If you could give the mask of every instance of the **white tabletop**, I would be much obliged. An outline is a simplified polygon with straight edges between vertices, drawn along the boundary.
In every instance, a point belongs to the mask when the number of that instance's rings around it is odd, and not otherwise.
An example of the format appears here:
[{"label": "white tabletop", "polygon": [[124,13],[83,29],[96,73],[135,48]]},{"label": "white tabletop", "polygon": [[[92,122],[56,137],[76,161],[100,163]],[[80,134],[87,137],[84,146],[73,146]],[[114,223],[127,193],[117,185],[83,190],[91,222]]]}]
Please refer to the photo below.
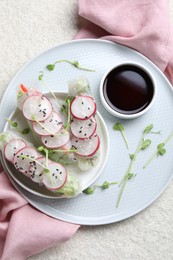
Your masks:
[{"label": "white tabletop", "polygon": [[[124,221],[108,225],[92,227],[81,227],[73,237],[73,238],[65,243],[56,246],[29,258],[29,260],[50,260],[54,259],[59,260],[98,259],[105,260],[109,259],[124,260],[155,259],[160,260],[164,259],[168,260],[173,258],[173,184],[171,183],[160,197],[149,207],[137,215]],[[65,41],[71,40],[82,23],[78,16],[77,0],[43,0],[39,1],[29,0],[20,0],[16,1],[2,0],[0,2],[0,85],[0,96],[1,98],[8,84],[14,76],[17,71],[30,59],[41,52]],[[173,22],[173,0],[170,0],[170,9],[171,19]]]}]

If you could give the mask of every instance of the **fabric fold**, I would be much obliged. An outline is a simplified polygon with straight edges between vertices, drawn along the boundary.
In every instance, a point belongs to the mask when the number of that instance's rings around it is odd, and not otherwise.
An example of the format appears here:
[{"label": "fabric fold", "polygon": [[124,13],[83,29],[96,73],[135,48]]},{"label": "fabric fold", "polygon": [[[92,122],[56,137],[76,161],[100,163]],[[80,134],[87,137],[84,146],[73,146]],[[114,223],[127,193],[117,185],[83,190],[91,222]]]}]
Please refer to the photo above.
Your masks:
[{"label": "fabric fold", "polygon": [[80,225],[77,225],[61,221],[50,217],[28,205],[27,201],[13,188],[8,179],[4,171],[0,175],[0,242],[0,260],[9,260],[14,259],[23,260],[32,255],[41,252],[46,249],[66,241],[76,232]]},{"label": "fabric fold", "polygon": [[110,1],[102,0],[98,1],[94,0],[86,1],[88,0],[79,0],[79,15],[87,20],[84,27],[76,34],[75,38],[101,38],[125,45],[140,52],[152,61],[163,71],[167,69],[170,81],[172,81],[172,73],[173,69],[171,60],[172,58],[170,54],[173,46],[173,36],[169,16],[169,1],[165,0],[154,1],[150,0],[143,0],[139,1],[125,0],[120,1],[116,0],[108,0]]}]

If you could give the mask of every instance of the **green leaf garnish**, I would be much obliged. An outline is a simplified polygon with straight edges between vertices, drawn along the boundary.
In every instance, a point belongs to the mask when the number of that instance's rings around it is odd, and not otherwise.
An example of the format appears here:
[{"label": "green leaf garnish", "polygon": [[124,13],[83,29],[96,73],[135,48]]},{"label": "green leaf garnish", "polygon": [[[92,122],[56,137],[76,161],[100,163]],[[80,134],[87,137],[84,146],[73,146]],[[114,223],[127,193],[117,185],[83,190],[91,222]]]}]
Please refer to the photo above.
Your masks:
[{"label": "green leaf garnish", "polygon": [[38,77],[39,82],[40,81],[43,80],[44,73],[42,72],[44,71],[40,71],[40,73]]},{"label": "green leaf garnish", "polygon": [[129,180],[135,177],[137,175],[133,173],[128,173],[127,177],[128,179]]},{"label": "green leaf garnish", "polygon": [[166,153],[166,149],[164,148],[165,144],[164,143],[160,143],[157,147],[158,156],[159,155],[164,155]]},{"label": "green leaf garnish", "polygon": [[17,128],[18,124],[17,122],[11,122],[10,125],[15,128]]},{"label": "green leaf garnish", "polygon": [[50,71],[53,71],[55,68],[55,64],[49,64],[45,67]]},{"label": "green leaf garnish", "polygon": [[50,173],[49,169],[46,168],[42,171],[45,173]]},{"label": "green leaf garnish", "polygon": [[14,128],[15,128],[16,131],[24,135],[28,134],[30,131],[30,129],[28,128],[26,128],[22,130],[21,131],[18,127],[18,123],[15,121],[13,121],[7,118],[6,121],[7,119],[7,121],[10,125],[11,126]]},{"label": "green leaf garnish", "polygon": [[153,124],[148,125],[146,128],[145,128],[143,133],[146,135],[148,133],[153,129]]},{"label": "green leaf garnish", "polygon": [[63,112],[67,113],[66,108],[67,107],[63,104],[60,109],[61,112]]},{"label": "green leaf garnish", "polygon": [[110,183],[106,181],[102,184],[101,188],[104,189],[108,189],[110,187]]},{"label": "green leaf garnish", "polygon": [[122,135],[126,145],[127,149],[129,149],[129,147],[128,142],[124,131],[124,127],[120,122],[116,122],[118,123],[114,124],[113,129],[117,131],[120,131]]},{"label": "green leaf garnish", "polygon": [[67,116],[67,121],[64,125],[64,128],[68,130],[70,128],[71,116],[70,107],[71,101],[75,98],[72,96],[67,96],[66,100],[65,98],[65,103],[66,105],[63,104],[61,107],[61,112],[65,112]]},{"label": "green leaf garnish", "polygon": [[85,194],[89,195],[94,193],[95,189],[94,187],[90,187],[86,188],[83,192]]},{"label": "green leaf garnish", "polygon": [[30,131],[30,129],[29,128],[25,128],[22,132],[23,135],[25,135],[29,133]]},{"label": "green leaf garnish", "polygon": [[151,140],[150,139],[146,139],[145,141],[144,139],[141,145],[141,148],[139,149],[144,150],[149,147],[150,143],[151,145]]}]

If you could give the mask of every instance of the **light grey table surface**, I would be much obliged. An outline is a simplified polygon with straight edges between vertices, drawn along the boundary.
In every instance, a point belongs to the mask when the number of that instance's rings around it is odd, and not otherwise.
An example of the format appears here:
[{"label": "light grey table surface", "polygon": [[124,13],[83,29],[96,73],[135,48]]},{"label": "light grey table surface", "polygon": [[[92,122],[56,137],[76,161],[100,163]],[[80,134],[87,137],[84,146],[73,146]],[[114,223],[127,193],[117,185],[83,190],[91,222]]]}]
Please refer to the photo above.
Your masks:
[{"label": "light grey table surface", "polygon": [[[169,260],[173,259],[173,184],[171,183],[166,190],[151,206],[134,217],[118,223],[103,226],[91,227],[81,227],[72,239],[62,244],[46,250],[43,252],[29,258],[29,260],[36,260],[40,259],[44,260],[63,259],[67,260],[90,259],[144,260],[142,259],[153,260]],[[17,71],[30,59],[41,52],[65,41],[71,40],[77,31],[80,24],[78,13],[77,0],[44,0],[38,1],[30,0],[20,0],[16,1],[2,0],[0,2],[0,96],[1,98],[8,84],[14,76]],[[173,22],[173,0],[170,0],[170,11],[171,19]]]}]

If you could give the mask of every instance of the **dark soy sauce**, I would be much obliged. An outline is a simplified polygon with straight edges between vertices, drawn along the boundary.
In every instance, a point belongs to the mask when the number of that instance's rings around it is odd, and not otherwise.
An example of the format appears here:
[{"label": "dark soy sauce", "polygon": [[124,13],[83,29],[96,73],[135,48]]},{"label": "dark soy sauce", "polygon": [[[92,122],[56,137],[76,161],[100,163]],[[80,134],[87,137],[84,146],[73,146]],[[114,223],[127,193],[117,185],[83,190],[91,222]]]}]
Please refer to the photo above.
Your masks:
[{"label": "dark soy sauce", "polygon": [[137,113],[141,111],[146,108],[151,101],[153,97],[154,92],[153,83],[151,79],[147,73],[138,67],[134,65],[121,65],[110,72],[105,79],[103,86],[103,93],[106,101],[110,107],[118,112],[125,114],[132,114]]}]

